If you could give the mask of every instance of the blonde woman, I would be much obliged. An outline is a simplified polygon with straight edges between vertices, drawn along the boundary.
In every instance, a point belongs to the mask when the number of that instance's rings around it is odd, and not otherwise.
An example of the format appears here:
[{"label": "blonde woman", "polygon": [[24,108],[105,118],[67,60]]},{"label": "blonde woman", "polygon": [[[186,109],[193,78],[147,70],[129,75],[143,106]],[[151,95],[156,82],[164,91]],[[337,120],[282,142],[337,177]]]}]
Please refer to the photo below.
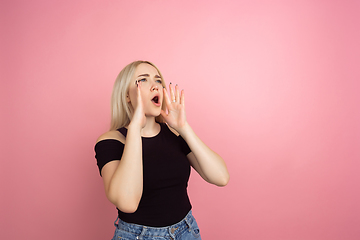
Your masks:
[{"label": "blonde woman", "polygon": [[229,174],[223,159],[204,144],[194,132],[186,120],[184,90],[180,92],[178,86],[173,87],[170,82],[168,94],[163,77],[159,70],[153,63],[146,61],[136,61],[126,66],[119,74],[115,82],[112,95],[112,108],[111,129],[99,137],[95,146],[96,157],[99,170],[103,180],[106,196],[118,208],[118,217],[115,222],[116,229],[113,239],[143,239],[147,240],[156,239],[180,239],[184,240],[201,239],[199,229],[191,211],[192,207],[187,194],[187,187],[191,166],[195,169],[205,181],[218,186],[225,186],[229,180]]}]

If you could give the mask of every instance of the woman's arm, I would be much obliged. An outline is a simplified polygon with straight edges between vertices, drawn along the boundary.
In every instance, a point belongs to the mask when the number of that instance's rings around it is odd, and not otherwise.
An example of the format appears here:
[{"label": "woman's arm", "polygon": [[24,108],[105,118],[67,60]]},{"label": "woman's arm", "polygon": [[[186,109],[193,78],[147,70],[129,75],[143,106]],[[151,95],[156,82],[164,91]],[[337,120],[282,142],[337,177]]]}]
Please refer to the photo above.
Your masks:
[{"label": "woman's arm", "polygon": [[145,125],[146,121],[140,92],[141,84],[138,84],[138,93],[137,104],[131,123],[129,124],[126,138],[120,134],[116,137],[114,131],[107,132],[98,139],[113,138],[125,143],[123,154],[120,161],[113,161],[106,164],[103,168],[101,173],[102,173],[106,196],[117,208],[126,213],[131,213],[136,211],[142,195],[143,187],[142,149],[141,130]]},{"label": "woman's arm", "polygon": [[162,111],[162,115],[167,123],[179,133],[184,139],[186,141],[192,152],[188,154],[188,158],[192,166],[200,175],[203,179],[210,183],[220,186],[226,186],[229,180],[229,174],[225,162],[218,154],[213,151],[205,144],[201,140],[195,133],[187,122],[186,120],[185,107],[185,99],[183,89],[180,94],[177,84],[175,87],[175,92],[173,91],[171,83],[169,87],[170,91],[170,99],[164,87],[164,93],[165,101],[167,106],[168,112]]},{"label": "woman's arm", "polygon": [[188,158],[192,166],[200,175],[203,179],[212,184],[219,186],[226,186],[229,180],[229,174],[225,163],[223,159],[216,153],[209,148],[195,133],[190,126],[191,125],[186,124],[182,129],[179,129],[179,132],[184,139],[186,141],[192,152],[188,154]]},{"label": "woman's arm", "polygon": [[[143,188],[142,157],[142,146],[140,130],[130,127],[129,126],[122,157],[120,161],[111,161],[104,166],[101,172],[104,184],[105,192],[108,199],[119,209],[123,212],[130,213],[135,212],[141,198]],[[108,133],[105,133],[101,138],[107,138]]]}]

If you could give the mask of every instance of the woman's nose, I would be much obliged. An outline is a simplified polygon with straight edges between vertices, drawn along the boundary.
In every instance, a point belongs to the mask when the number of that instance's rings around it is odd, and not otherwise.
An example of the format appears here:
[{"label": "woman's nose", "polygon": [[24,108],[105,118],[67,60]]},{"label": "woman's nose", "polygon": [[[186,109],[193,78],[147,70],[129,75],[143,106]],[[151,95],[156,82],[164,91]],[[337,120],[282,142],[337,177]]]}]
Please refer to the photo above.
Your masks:
[{"label": "woman's nose", "polygon": [[156,91],[154,90],[158,91],[159,90],[158,86],[154,85],[153,87],[152,85],[151,91]]}]

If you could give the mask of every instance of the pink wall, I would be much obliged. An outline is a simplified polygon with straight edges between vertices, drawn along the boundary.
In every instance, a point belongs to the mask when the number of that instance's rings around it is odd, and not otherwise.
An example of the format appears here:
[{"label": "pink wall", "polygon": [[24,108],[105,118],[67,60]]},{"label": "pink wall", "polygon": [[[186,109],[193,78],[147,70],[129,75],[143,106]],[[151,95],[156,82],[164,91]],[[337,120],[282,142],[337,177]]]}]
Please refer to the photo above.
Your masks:
[{"label": "pink wall", "polygon": [[142,59],[153,61],[159,66],[168,82],[177,83],[185,89],[188,119],[198,135],[226,160],[231,176],[230,184],[224,188],[211,187],[193,173],[189,189],[195,212],[204,240],[227,239],[260,240],[333,240],[341,239],[354,240],[360,238],[360,149],[360,67],[359,1],[259,1],[95,1],[0,1],[1,36],[1,151],[0,184],[1,189],[0,210],[0,239],[80,239],[111,239],[114,229],[112,223],[116,216],[115,208],[106,200],[94,156],[93,148],[96,138],[109,127],[110,95],[115,77],[123,66],[133,60]]}]

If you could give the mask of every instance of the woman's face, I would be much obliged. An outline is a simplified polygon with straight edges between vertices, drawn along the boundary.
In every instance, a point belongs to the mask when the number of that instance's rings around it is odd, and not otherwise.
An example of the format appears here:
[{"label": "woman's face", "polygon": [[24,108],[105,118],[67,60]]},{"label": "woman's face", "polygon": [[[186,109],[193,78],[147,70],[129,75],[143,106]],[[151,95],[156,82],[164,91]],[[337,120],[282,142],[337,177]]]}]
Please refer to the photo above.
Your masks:
[{"label": "woman's face", "polygon": [[160,115],[163,99],[163,89],[162,80],[157,70],[152,66],[146,63],[142,63],[138,65],[132,78],[130,83],[129,90],[127,97],[127,100],[135,110],[137,104],[137,83],[141,83],[141,88],[140,90],[145,113],[146,116],[151,116],[155,117]]}]

